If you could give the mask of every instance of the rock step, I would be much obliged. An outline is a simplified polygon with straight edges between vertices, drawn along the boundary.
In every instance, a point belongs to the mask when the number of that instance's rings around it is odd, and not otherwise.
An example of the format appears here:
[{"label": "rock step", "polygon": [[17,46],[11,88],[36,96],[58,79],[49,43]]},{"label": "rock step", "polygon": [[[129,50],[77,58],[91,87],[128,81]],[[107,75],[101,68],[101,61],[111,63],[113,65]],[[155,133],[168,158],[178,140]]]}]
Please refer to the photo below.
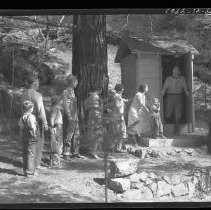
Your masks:
[{"label": "rock step", "polygon": [[171,146],[176,147],[196,147],[201,146],[205,144],[205,139],[201,137],[195,138],[197,137],[192,136],[192,138],[188,138],[185,136],[178,136],[178,137],[163,139],[156,139],[144,137],[141,141],[141,143],[143,146],[150,147],[169,147]]},{"label": "rock step", "polygon": [[143,139],[142,137],[141,143],[143,146],[150,147],[168,147],[172,146],[172,143],[174,139],[169,139],[171,138],[165,139],[158,139],[148,138],[144,137]]},{"label": "rock step", "polygon": [[198,147],[204,145],[205,145],[205,139],[200,137],[201,138],[185,138],[179,137],[181,138],[175,138],[172,143],[172,146],[177,147]]}]

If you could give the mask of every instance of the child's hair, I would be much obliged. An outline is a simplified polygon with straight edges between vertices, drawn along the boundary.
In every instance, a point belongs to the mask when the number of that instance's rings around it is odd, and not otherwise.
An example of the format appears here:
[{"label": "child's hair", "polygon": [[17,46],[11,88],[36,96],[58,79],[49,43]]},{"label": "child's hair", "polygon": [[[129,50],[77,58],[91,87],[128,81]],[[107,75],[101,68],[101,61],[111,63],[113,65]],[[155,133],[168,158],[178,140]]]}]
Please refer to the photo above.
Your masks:
[{"label": "child's hair", "polygon": [[25,67],[30,73],[27,74],[27,81],[28,85],[31,85],[38,80],[38,72],[35,71],[33,66],[29,64],[29,66],[27,63]]},{"label": "child's hair", "polygon": [[153,99],[152,97],[152,103],[151,107],[152,111],[158,111],[160,108],[160,103],[158,98],[154,97]]},{"label": "child's hair", "polygon": [[25,102],[24,100],[22,107],[24,112],[26,112],[30,110],[30,109],[34,107],[34,105],[31,101],[27,100]]},{"label": "child's hair", "polygon": [[89,96],[94,95],[98,95],[100,98],[101,90],[96,88],[91,90],[90,89]]},{"label": "child's hair", "polygon": [[138,90],[139,92],[143,93],[146,89],[148,86],[147,84],[140,84]]},{"label": "child's hair", "polygon": [[89,98],[92,100],[94,100],[97,101],[95,100],[99,101],[100,99],[99,93],[97,91],[93,91],[89,93]]},{"label": "child's hair", "polygon": [[56,95],[52,97],[51,100],[52,105],[56,105],[59,104],[60,100],[61,100],[60,96]]},{"label": "child's hair", "polygon": [[78,81],[77,77],[75,75],[69,74],[66,79],[66,81],[67,85],[71,85],[76,81]]},{"label": "child's hair", "polygon": [[155,97],[155,98],[152,99],[152,102],[155,103],[159,103],[159,99]]},{"label": "child's hair", "polygon": [[99,91],[97,90],[93,90],[88,93],[90,94],[99,94]]},{"label": "child's hair", "polygon": [[113,88],[117,91],[121,91],[124,90],[124,86],[121,84],[116,84],[115,88]]},{"label": "child's hair", "polygon": [[116,96],[116,94],[114,90],[110,89],[109,89],[107,93],[107,97],[109,102],[114,101]]},{"label": "child's hair", "polygon": [[114,90],[112,89],[108,89],[107,94],[109,96],[115,96],[116,94]]}]

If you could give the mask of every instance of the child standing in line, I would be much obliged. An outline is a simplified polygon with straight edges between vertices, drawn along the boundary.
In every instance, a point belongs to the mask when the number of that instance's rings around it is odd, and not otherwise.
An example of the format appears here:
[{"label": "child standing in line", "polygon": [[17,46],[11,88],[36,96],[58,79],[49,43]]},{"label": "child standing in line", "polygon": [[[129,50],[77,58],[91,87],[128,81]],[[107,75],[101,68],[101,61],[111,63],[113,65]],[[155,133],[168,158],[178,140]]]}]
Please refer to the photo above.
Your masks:
[{"label": "child standing in line", "polygon": [[89,97],[85,100],[84,105],[85,103],[85,108],[88,112],[88,121],[87,126],[88,124],[87,133],[87,140],[89,141],[90,157],[95,159],[99,158],[96,153],[98,148],[103,141],[103,137],[102,118],[102,106],[99,94],[99,91],[92,91],[91,93],[90,91]]},{"label": "child standing in line", "polygon": [[117,136],[115,140],[115,152],[124,152],[123,149],[123,142],[126,140],[127,136],[126,126],[124,116],[125,105],[124,100],[122,97],[122,94],[124,90],[124,88],[122,84],[117,84],[115,87],[115,91],[114,98],[115,106],[112,112],[113,120],[114,118],[113,124],[114,132]]},{"label": "child standing in line", "polygon": [[158,98],[153,98],[152,100],[152,104],[150,109],[151,113],[151,117],[152,133],[152,137],[155,138],[166,138],[163,134],[163,126],[161,121],[160,112],[160,104]]},{"label": "child standing in line", "polygon": [[23,162],[23,172],[25,176],[29,176],[36,175],[35,170],[35,161],[36,147],[36,143],[38,138],[38,134],[37,123],[35,116],[32,113],[34,108],[34,104],[31,101],[28,100],[24,101],[22,106],[23,114],[20,119],[19,124],[20,128],[20,132],[22,139]]},{"label": "child standing in line", "polygon": [[62,97],[63,103],[63,126],[64,130],[63,147],[63,156],[65,160],[71,160],[71,158],[84,158],[84,157],[80,155],[79,151],[80,145],[80,139],[81,137],[79,127],[78,110],[77,103],[77,99],[75,95],[74,90],[77,86],[78,85],[78,81],[76,77],[75,76],[71,74],[67,76],[66,80],[67,84],[67,88],[63,91]]},{"label": "child standing in line", "polygon": [[50,135],[51,143],[50,162],[50,166],[60,168],[60,156],[62,152],[63,142],[63,124],[62,111],[61,113],[62,107],[62,101],[59,96],[53,96],[51,99],[52,104],[52,108],[50,116]]}]

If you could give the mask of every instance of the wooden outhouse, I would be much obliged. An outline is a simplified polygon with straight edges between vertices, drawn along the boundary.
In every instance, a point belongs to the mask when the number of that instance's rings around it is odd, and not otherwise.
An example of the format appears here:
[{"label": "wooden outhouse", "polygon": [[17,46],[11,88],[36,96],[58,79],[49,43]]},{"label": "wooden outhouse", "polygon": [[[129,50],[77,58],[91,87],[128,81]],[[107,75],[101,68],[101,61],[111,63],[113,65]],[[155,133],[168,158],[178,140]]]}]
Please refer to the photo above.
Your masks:
[{"label": "wooden outhouse", "polygon": [[[199,53],[188,41],[175,38],[174,39],[166,37],[153,37],[153,39],[144,39],[127,35],[127,36],[122,37],[115,59],[115,63],[120,63],[121,69],[121,80],[125,90],[123,96],[127,98],[132,98],[135,94],[140,83],[148,84],[149,88],[149,95],[159,97],[166,78],[172,74],[172,69],[175,65],[179,66],[181,73],[186,79],[188,87],[191,92],[191,96],[187,97],[185,95],[184,106],[184,111],[182,120],[183,128],[187,129],[187,132],[194,132],[195,116],[193,90],[193,63],[194,55]],[[164,129],[170,131],[173,129],[173,119],[168,121],[165,117],[165,96],[161,102],[161,116],[164,123]]]}]

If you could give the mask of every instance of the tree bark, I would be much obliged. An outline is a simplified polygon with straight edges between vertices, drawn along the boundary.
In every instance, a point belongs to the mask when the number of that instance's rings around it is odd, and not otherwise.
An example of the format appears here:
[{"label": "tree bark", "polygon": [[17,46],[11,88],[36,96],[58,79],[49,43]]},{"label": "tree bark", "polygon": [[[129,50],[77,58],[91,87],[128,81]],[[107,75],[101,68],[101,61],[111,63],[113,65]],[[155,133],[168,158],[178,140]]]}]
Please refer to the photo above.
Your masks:
[{"label": "tree bark", "polygon": [[76,94],[78,102],[79,117],[79,121],[80,129],[83,135],[85,135],[86,127],[86,121],[87,115],[84,110],[84,101],[88,96],[89,92],[98,89],[102,89],[102,96],[103,100],[106,96],[108,87],[108,80],[107,57],[106,30],[106,15],[75,15],[73,19],[73,25],[74,23],[73,32],[73,39],[72,48],[73,52],[72,65],[72,74],[77,76],[79,84],[76,90]]}]

